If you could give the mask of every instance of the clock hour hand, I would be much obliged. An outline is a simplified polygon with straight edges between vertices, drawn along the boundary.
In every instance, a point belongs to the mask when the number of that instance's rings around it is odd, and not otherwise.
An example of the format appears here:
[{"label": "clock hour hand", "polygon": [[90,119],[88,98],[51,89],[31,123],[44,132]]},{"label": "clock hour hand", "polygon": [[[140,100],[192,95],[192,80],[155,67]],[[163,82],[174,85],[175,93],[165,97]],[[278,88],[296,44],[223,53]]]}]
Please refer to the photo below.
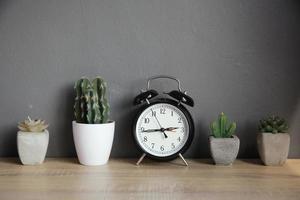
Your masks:
[{"label": "clock hour hand", "polygon": [[161,132],[163,133],[165,138],[169,138],[168,137],[164,131]]}]

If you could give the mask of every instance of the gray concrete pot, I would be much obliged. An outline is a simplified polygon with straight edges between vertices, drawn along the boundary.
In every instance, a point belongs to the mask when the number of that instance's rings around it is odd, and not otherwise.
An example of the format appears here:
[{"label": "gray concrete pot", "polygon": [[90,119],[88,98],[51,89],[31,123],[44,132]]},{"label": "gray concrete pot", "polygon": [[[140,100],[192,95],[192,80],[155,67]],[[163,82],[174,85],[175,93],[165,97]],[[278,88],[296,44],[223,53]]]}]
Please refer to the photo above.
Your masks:
[{"label": "gray concrete pot", "polygon": [[43,162],[45,158],[48,146],[49,140],[49,133],[46,129],[44,132],[34,133],[36,132],[25,132],[19,131],[17,134],[17,139],[18,153],[22,164],[27,165],[35,165],[43,163]]},{"label": "gray concrete pot", "polygon": [[288,156],[290,141],[290,135],[286,133],[279,133],[275,134],[269,133],[259,133],[257,136],[257,141],[258,151],[261,159],[265,165],[283,165],[285,162]]},{"label": "gray concrete pot", "polygon": [[209,137],[210,147],[211,154],[215,164],[220,165],[231,165],[234,161],[236,158],[238,154],[240,142],[238,137],[234,135],[233,136],[232,138],[216,138],[212,136]]}]

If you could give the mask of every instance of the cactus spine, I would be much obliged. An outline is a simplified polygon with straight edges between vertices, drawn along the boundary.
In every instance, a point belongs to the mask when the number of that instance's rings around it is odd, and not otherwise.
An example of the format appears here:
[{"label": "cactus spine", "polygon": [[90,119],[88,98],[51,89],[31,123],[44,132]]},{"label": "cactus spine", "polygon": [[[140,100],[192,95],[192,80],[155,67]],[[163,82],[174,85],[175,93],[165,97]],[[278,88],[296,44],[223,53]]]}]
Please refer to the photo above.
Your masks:
[{"label": "cactus spine", "polygon": [[277,116],[270,116],[270,117],[260,120],[259,129],[262,132],[267,132],[275,134],[278,133],[286,133],[288,131],[288,127],[287,123],[284,119]]},{"label": "cactus spine", "polygon": [[75,83],[74,89],[76,93],[75,99],[74,110],[74,114],[76,122],[80,123],[95,124],[99,124],[108,122],[109,110],[109,105],[106,96],[106,90],[107,86],[105,81],[101,77],[97,77],[91,81],[87,77],[83,77]]},{"label": "cactus spine", "polygon": [[210,126],[211,132],[214,137],[219,138],[230,138],[234,133],[236,129],[236,124],[235,122],[231,123],[228,122],[227,117],[223,112],[219,115],[218,122],[216,121],[212,122]]}]

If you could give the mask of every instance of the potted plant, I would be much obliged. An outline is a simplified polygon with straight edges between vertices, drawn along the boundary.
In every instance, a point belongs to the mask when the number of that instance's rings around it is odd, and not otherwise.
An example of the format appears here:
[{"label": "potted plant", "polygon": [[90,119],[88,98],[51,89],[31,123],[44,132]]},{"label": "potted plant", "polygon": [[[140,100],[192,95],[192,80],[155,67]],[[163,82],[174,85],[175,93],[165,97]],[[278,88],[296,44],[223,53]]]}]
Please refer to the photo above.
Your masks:
[{"label": "potted plant", "polygon": [[73,121],[73,137],[78,158],[80,163],[84,165],[102,165],[107,163],[110,154],[114,136],[115,122],[108,120],[109,116],[109,105],[106,96],[106,90],[107,86],[105,81],[102,78],[98,77],[91,81],[84,77],[75,83],[75,87],[74,87],[76,94],[74,108],[75,121]]},{"label": "potted plant", "polygon": [[270,116],[270,117],[260,120],[259,129],[260,133],[258,133],[257,138],[258,151],[261,159],[265,165],[283,165],[285,162],[288,156],[290,141],[290,136],[287,132],[288,128],[287,122],[283,118],[276,116]]},{"label": "potted plant", "polygon": [[24,121],[19,123],[18,126],[19,130],[17,134],[17,141],[18,153],[22,164],[27,165],[34,165],[43,163],[46,154],[49,141],[49,133],[47,129],[48,125],[46,124],[44,120],[40,120],[40,119],[33,120],[29,117]]},{"label": "potted plant", "polygon": [[209,138],[211,155],[216,165],[230,165],[233,163],[237,156],[239,149],[240,142],[238,137],[235,135],[233,135],[236,129],[236,124],[235,122],[231,123],[228,122],[226,115],[222,112],[219,116],[218,121],[213,122],[210,127],[212,135]]}]

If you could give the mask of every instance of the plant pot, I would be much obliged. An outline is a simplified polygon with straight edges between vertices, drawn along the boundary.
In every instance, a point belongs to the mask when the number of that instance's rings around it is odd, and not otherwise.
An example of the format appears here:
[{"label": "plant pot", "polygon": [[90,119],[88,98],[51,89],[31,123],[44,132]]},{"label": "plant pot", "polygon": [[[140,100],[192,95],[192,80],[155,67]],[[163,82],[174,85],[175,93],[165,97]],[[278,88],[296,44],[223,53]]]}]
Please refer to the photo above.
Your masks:
[{"label": "plant pot", "polygon": [[257,141],[258,151],[261,159],[265,165],[283,165],[285,162],[288,156],[290,141],[290,135],[286,133],[278,133],[274,134],[270,133],[259,133],[257,136]]},{"label": "plant pot", "polygon": [[113,121],[103,124],[88,124],[78,123],[74,120],[72,124],[73,126],[73,136],[76,150],[79,161],[81,164],[86,165],[92,166],[97,165],[102,165],[106,164],[109,158],[112,146],[114,136],[115,122]]},{"label": "plant pot", "polygon": [[22,164],[27,165],[35,165],[43,163],[43,162],[45,158],[48,146],[49,140],[49,134],[48,130],[43,131],[45,132],[27,132],[19,131],[17,134],[17,141],[18,153]]},{"label": "plant pot", "polygon": [[237,156],[239,149],[240,142],[238,137],[234,135],[233,136],[232,138],[216,138],[212,136],[209,137],[210,147],[211,154],[215,164],[220,165],[230,165],[233,163]]}]

